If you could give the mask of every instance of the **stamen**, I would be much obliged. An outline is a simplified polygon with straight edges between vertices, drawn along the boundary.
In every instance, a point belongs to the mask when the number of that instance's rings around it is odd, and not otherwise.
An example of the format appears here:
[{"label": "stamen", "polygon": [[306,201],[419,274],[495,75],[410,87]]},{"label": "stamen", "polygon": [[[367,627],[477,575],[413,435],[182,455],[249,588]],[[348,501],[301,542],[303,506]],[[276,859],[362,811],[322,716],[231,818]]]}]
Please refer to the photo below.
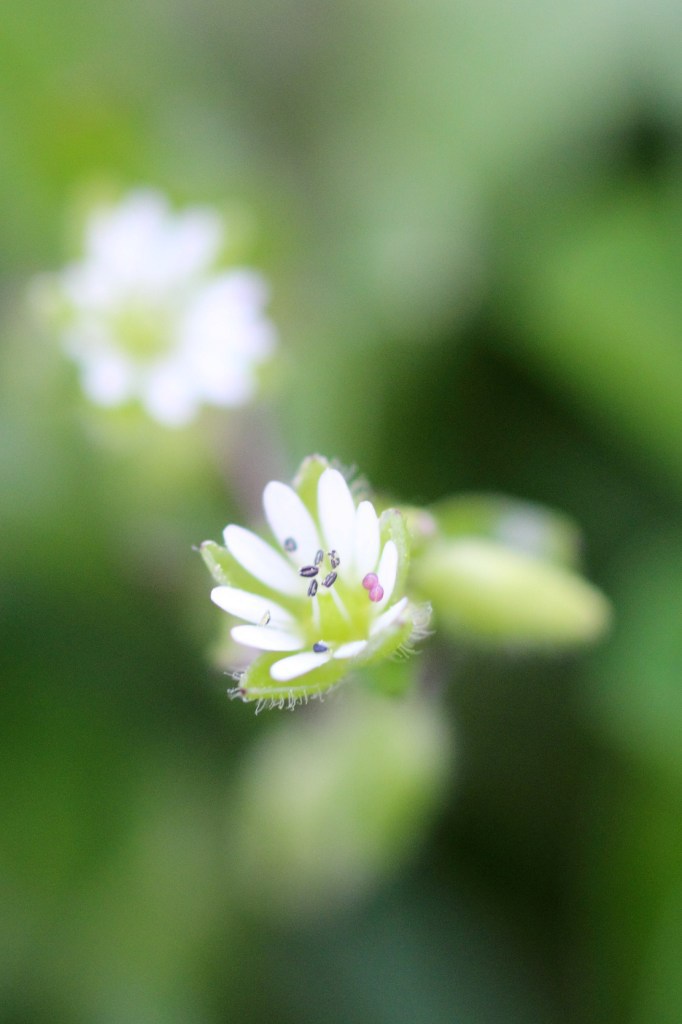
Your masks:
[{"label": "stamen", "polygon": [[[318,583],[315,579],[310,584],[307,592],[309,597],[313,597],[316,595],[318,588]],[[383,597],[383,590],[382,595]]]},{"label": "stamen", "polygon": [[338,589],[334,588],[329,591],[339,611],[346,621],[350,621],[350,616],[339,594]]},{"label": "stamen", "polygon": [[336,569],[340,564],[340,559],[336,550],[331,550],[328,554],[329,559],[330,563],[332,569]]},{"label": "stamen", "polygon": [[293,537],[287,537],[283,543],[284,550],[290,553],[297,551],[297,543]]},{"label": "stamen", "polygon": [[366,574],[362,581],[362,586],[366,589],[370,591],[374,588],[378,586],[379,583],[378,576],[374,573],[370,573],[372,572]]},{"label": "stamen", "polygon": [[337,578],[337,572],[330,572],[325,578],[322,582],[322,585],[328,588],[333,585]]},{"label": "stamen", "polygon": [[328,651],[328,646],[321,641],[314,643],[313,648],[314,653],[322,653]]},{"label": "stamen", "polygon": [[321,627],[321,617],[318,598],[314,596],[311,601],[312,619],[314,628],[317,632]]},{"label": "stamen", "polygon": [[267,626],[271,619],[271,614],[269,610],[266,610],[263,615],[259,622],[259,626]]},{"label": "stamen", "polygon": [[299,575],[303,577],[309,578],[313,577],[317,575],[319,571],[318,565],[308,565],[303,567],[299,571]]},{"label": "stamen", "polygon": [[320,565],[324,557],[324,553],[321,549],[317,551],[315,556],[314,563],[317,567]]},{"label": "stamen", "polygon": [[384,595],[384,590],[382,586],[378,584],[370,590],[369,595],[371,602],[380,602]]}]

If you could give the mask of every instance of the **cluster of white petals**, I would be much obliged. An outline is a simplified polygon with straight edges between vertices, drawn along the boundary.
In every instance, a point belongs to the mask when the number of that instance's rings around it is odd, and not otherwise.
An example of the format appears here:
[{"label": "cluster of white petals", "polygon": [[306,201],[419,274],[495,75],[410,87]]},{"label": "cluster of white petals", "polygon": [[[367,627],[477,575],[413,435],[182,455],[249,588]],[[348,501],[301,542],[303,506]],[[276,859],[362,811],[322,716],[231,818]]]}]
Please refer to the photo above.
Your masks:
[{"label": "cluster of white petals", "polygon": [[[211,595],[215,604],[241,622],[231,628],[232,639],[256,652],[268,652],[267,684],[250,685],[248,670],[235,694],[246,699],[268,700],[286,691],[288,685],[302,686],[304,678],[314,679],[316,670],[334,663],[343,663],[343,674],[352,663],[367,661],[395,637],[394,650],[412,627],[412,610],[407,598],[396,592],[401,555],[394,538],[382,539],[382,524],[370,500],[356,502],[342,473],[328,466],[320,473],[316,489],[316,508],[309,509],[294,488],[276,481],[265,486],[263,501],[265,516],[276,545],[237,525],[228,525],[224,532],[225,550],[245,585],[223,584],[214,588]],[[379,579],[381,586],[368,592],[367,576]]]},{"label": "cluster of white petals", "polygon": [[216,211],[198,207],[172,213],[164,196],[153,190],[136,190],[126,195],[118,204],[96,210],[87,224],[83,258],[50,277],[51,303],[62,313],[64,349],[79,366],[84,391],[94,403],[114,407],[137,399],[152,417],[165,425],[179,426],[191,421],[202,404],[229,407],[248,402],[257,388],[256,368],[274,352],[276,333],[264,310],[269,293],[260,274],[248,269],[215,269],[224,241],[223,223]]}]

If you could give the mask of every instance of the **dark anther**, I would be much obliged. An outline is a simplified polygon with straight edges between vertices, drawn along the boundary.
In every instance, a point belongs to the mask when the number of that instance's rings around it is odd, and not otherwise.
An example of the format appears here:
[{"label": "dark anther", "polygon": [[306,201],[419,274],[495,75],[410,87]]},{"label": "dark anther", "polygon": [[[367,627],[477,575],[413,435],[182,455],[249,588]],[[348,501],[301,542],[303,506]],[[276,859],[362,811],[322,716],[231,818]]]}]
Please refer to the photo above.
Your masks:
[{"label": "dark anther", "polygon": [[313,597],[316,595],[318,588],[318,583],[316,580],[312,580],[310,584],[307,592],[309,597]]},{"label": "dark anther", "polygon": [[328,646],[322,642],[316,642],[313,646],[313,651],[316,653],[322,653],[328,650]]},{"label": "dark anther", "polygon": [[297,550],[297,543],[293,537],[289,537],[284,540],[283,545],[285,551],[291,553]]},{"label": "dark anther", "polygon": [[299,570],[299,574],[303,577],[311,578],[317,575],[319,571],[318,566],[314,565],[308,565],[303,567]]},{"label": "dark anther", "polygon": [[329,588],[333,585],[337,578],[337,572],[332,572],[327,575],[323,581],[323,586]]},{"label": "dark anther", "polygon": [[315,565],[319,566],[322,561],[324,556],[324,552],[320,549],[321,550],[318,550],[315,556],[314,563]]}]

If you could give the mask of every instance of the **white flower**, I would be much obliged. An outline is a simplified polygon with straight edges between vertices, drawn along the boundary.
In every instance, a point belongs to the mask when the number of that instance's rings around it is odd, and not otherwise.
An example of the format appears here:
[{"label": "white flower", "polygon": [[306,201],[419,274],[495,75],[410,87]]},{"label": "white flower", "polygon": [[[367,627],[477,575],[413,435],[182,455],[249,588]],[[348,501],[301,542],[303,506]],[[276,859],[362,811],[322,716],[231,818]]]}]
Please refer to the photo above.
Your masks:
[{"label": "white flower", "polygon": [[80,368],[83,389],[91,400],[100,405],[115,406],[137,399],[151,416],[165,425],[179,426],[193,419],[200,405],[237,406],[249,401],[257,386],[256,368],[273,353],[276,341],[274,328],[263,312],[268,292],[262,276],[248,269],[218,270],[216,264],[224,242],[223,222],[215,211],[197,207],[173,214],[161,193],[140,189],[125,196],[118,205],[96,210],[87,226],[83,259],[48,277],[53,304],[61,313],[64,349]]},{"label": "white flower", "polygon": [[341,679],[352,667],[404,649],[425,625],[423,609],[416,609],[402,592],[407,568],[408,540],[403,518],[397,510],[386,510],[379,519],[370,500],[356,503],[342,474],[318,456],[305,461],[293,487],[274,481],[266,486],[263,497],[264,513],[276,545],[237,525],[228,525],[224,532],[225,549],[207,541],[201,546],[203,556],[219,584],[210,595],[215,604],[241,622],[230,629],[233,641],[250,648],[254,658],[233,692],[234,696],[281,706],[322,693]]}]

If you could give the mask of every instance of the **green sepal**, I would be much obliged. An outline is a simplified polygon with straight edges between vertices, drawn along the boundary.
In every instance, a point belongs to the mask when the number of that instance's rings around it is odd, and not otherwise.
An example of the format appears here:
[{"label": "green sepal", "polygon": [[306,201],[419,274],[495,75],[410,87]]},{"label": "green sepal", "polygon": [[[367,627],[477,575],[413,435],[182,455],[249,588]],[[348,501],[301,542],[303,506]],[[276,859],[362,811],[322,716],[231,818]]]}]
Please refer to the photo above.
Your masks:
[{"label": "green sepal", "polygon": [[202,543],[198,550],[203,560],[214,579],[220,585],[227,585],[231,583],[230,574],[233,560],[225,548],[212,541],[209,540]]},{"label": "green sepal", "polygon": [[363,664],[371,664],[399,651],[406,652],[411,637],[414,630],[414,608],[408,603],[404,612],[391,629],[380,633],[375,638],[370,638],[368,646],[359,657],[358,661]]},{"label": "green sepal", "polygon": [[247,590],[251,592],[267,594],[269,589],[260,583],[237,562],[227,549],[212,541],[205,541],[200,546],[199,551],[212,576],[219,585],[227,585]]},{"label": "green sepal", "polygon": [[232,694],[246,701],[265,702],[268,706],[283,705],[306,701],[318,697],[339,683],[351,670],[356,663],[354,659],[344,660],[330,660],[312,671],[287,682],[279,682],[270,677],[270,668],[276,662],[288,655],[268,652],[257,657],[246,670],[237,684]]},{"label": "green sepal", "polygon": [[280,652],[260,654],[246,669],[232,693],[246,701],[262,701],[275,704],[303,701],[317,697],[338,684],[359,667],[372,664],[398,652],[405,654],[409,649],[410,639],[415,629],[415,618],[418,611],[408,604],[404,613],[389,631],[383,632],[376,638],[370,641],[364,651],[354,659],[332,659],[305,675],[281,684],[270,676],[270,667],[287,655]]},{"label": "green sepal", "polygon": [[390,508],[381,513],[379,522],[380,530],[381,548],[389,539],[395,543],[398,554],[398,567],[396,580],[393,590],[393,594],[401,594],[405,593],[405,587],[410,561],[410,539],[405,518],[397,508]]},{"label": "green sepal", "polygon": [[293,482],[293,487],[312,516],[317,521],[318,511],[318,483],[324,471],[329,468],[329,461],[320,455],[312,455],[304,458]]}]

